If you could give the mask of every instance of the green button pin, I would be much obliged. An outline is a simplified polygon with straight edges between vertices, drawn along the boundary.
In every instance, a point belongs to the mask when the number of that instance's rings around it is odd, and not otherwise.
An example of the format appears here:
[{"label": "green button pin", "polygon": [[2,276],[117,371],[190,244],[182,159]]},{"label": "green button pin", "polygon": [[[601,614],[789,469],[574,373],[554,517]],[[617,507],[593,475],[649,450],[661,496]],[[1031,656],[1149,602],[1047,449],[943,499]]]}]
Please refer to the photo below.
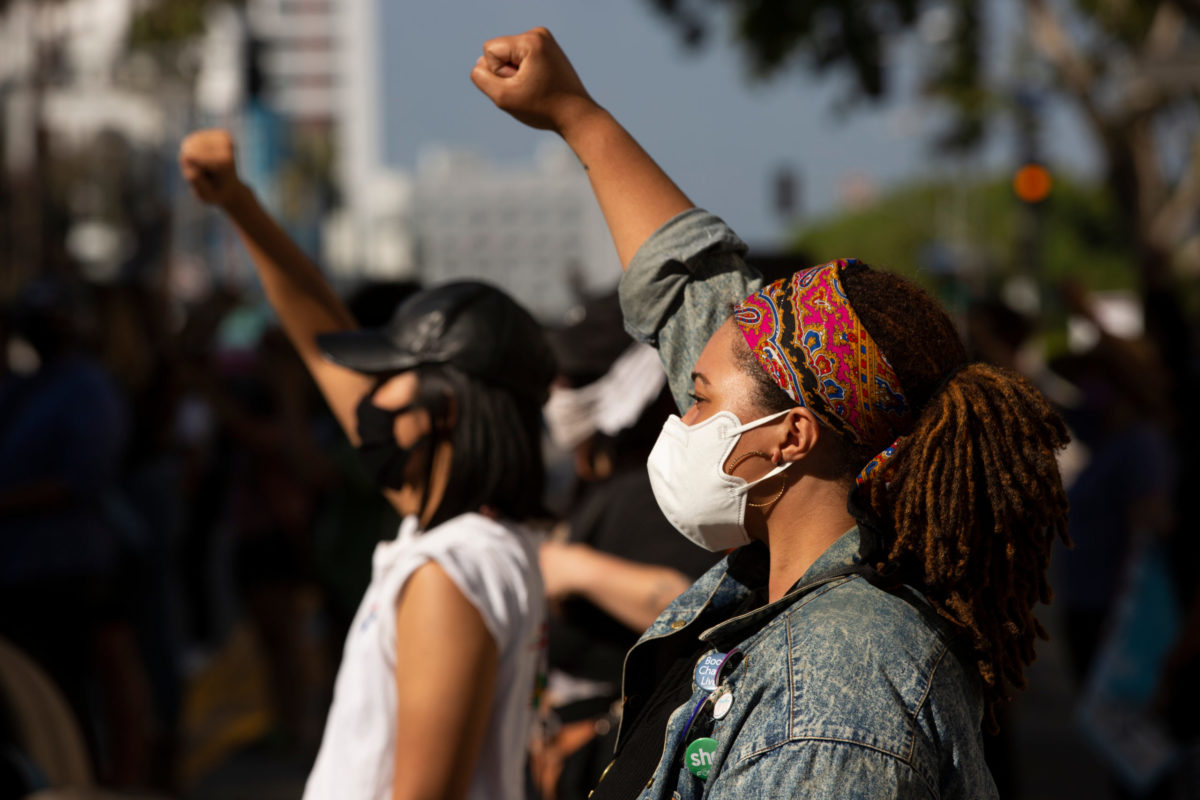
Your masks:
[{"label": "green button pin", "polygon": [[684,758],[687,769],[698,778],[706,780],[711,770],[714,754],[717,748],[717,741],[709,737],[703,737],[695,740],[687,747]]}]

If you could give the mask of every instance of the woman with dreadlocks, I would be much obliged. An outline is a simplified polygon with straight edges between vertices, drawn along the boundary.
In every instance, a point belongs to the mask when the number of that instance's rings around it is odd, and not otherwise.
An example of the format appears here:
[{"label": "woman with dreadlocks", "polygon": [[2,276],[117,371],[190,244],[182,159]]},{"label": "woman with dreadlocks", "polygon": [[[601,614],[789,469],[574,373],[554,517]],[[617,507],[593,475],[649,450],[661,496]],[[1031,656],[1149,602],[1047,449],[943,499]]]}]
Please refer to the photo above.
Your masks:
[{"label": "woman with dreadlocks", "polygon": [[683,416],[668,420],[648,462],[657,501],[678,530],[710,550],[734,550],[668,607],[627,655],[624,712],[614,759],[593,797],[988,798],[997,793],[982,756],[981,731],[1022,678],[1041,630],[1032,607],[1050,599],[1045,574],[1053,539],[1064,536],[1066,505],[1054,454],[1066,441],[1065,427],[1034,388],[1013,372],[968,361],[964,348],[945,312],[916,285],[853,260],[833,261],[765,286],[742,259],[744,244],[718,219],[696,208],[610,115],[592,100],[547,30],[487,41],[471,78],[498,106],[526,124],[558,132],[584,163],[626,269],[620,289],[628,329],[659,349]]}]

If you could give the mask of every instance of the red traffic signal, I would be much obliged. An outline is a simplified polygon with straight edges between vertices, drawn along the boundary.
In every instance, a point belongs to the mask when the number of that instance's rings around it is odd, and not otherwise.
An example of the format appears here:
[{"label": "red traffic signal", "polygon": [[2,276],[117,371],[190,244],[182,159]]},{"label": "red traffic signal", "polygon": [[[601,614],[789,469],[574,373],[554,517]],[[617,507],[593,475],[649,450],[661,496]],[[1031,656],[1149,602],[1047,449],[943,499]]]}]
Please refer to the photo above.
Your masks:
[{"label": "red traffic signal", "polygon": [[1013,176],[1013,188],[1016,195],[1023,203],[1034,204],[1044,201],[1050,193],[1053,181],[1048,170],[1040,164],[1034,163],[1028,163],[1021,166]]}]

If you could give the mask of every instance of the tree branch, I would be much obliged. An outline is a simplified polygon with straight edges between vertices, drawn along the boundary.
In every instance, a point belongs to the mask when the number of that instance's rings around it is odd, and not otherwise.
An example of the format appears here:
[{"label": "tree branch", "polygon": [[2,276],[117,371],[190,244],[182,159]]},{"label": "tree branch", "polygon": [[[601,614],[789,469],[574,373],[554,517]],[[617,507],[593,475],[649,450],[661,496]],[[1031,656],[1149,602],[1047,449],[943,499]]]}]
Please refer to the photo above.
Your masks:
[{"label": "tree branch", "polygon": [[1164,2],[1158,7],[1145,40],[1145,46],[1143,50],[1143,57],[1148,60],[1166,59],[1177,51],[1183,40],[1183,34],[1187,23],[1183,12],[1175,2]]},{"label": "tree branch", "polygon": [[1131,122],[1126,129],[1135,172],[1137,176],[1138,208],[1139,218],[1136,222],[1137,229],[1147,233],[1151,230],[1156,210],[1162,207],[1167,191],[1165,179],[1154,136],[1153,121],[1150,117],[1139,117]]},{"label": "tree branch", "polygon": [[1196,136],[1193,141],[1191,158],[1183,174],[1164,203],[1159,207],[1150,224],[1149,233],[1152,240],[1166,251],[1174,250],[1176,245],[1185,238],[1200,206],[1200,136]]},{"label": "tree branch", "polygon": [[1035,48],[1052,64],[1062,77],[1065,87],[1076,97],[1097,130],[1103,134],[1109,127],[1109,123],[1093,98],[1096,77],[1087,60],[1067,35],[1060,21],[1044,0],[1024,0],[1030,31],[1030,36]]}]

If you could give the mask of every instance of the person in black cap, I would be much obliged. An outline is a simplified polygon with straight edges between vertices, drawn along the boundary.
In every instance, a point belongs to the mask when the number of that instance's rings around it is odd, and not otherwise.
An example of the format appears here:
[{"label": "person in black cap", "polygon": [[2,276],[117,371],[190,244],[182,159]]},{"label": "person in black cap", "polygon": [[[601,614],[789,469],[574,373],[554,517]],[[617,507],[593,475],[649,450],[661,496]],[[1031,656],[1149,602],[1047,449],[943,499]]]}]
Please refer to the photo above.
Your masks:
[{"label": "person in black cap", "polygon": [[320,751],[305,790],[305,798],[463,797],[516,799],[523,795],[523,768],[544,636],[544,603],[535,542],[520,522],[540,513],[544,471],[540,448],[540,411],[556,369],[538,323],[506,294],[487,284],[466,280],[415,293],[400,304],[390,322],[380,329],[360,330],[319,272],[261,207],[235,171],[233,142],[224,130],[193,133],[182,142],[180,160],[184,176],[200,199],[221,208],[235,225],[284,328],[382,492],[404,517],[397,540],[381,543],[374,553],[372,579],[349,632]]}]

